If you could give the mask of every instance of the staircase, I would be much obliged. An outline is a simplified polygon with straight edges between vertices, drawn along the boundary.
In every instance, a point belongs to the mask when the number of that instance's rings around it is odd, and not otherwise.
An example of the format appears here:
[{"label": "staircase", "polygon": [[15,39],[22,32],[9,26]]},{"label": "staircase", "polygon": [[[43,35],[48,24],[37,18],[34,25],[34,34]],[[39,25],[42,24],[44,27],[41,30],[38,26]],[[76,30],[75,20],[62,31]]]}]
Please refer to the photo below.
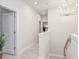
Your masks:
[{"label": "staircase", "polygon": [[78,36],[74,34],[71,34],[70,37],[70,39],[68,38],[65,48],[65,59],[78,59]]}]

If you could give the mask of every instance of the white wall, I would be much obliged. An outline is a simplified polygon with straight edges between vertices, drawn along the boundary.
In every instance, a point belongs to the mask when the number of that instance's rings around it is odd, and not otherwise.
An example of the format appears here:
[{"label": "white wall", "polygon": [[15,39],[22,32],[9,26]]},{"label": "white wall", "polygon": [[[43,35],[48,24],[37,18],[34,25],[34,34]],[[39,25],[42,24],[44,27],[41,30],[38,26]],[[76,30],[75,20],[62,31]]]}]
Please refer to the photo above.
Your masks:
[{"label": "white wall", "polygon": [[19,0],[0,0],[0,5],[2,5],[12,10],[16,11],[17,15],[16,13],[17,18],[16,16],[17,26],[16,24],[17,30],[17,53],[21,53],[25,48],[35,45],[37,40],[37,35],[39,31],[39,22],[38,22],[40,18],[39,14],[38,14],[31,8],[23,1]]},{"label": "white wall", "polygon": [[54,55],[58,55],[63,56],[63,51],[64,45],[66,41],[66,39],[70,33],[74,33],[77,34],[78,30],[77,32],[77,27],[78,23],[76,22],[78,22],[77,17],[76,15],[68,16],[59,16],[56,12],[56,10],[50,9],[48,11],[48,21],[49,25],[48,23],[49,31],[51,31],[51,50]]},{"label": "white wall", "polygon": [[48,20],[48,18],[47,14],[45,15],[41,15],[41,20]]}]

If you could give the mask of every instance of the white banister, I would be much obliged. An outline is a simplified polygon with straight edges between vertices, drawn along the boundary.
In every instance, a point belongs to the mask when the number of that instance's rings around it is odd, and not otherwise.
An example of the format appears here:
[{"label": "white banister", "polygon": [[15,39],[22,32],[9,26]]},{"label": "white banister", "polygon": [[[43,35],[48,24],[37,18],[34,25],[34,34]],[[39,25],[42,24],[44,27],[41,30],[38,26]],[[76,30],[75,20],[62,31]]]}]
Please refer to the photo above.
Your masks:
[{"label": "white banister", "polygon": [[66,59],[78,59],[78,36],[75,34],[71,34],[71,42],[68,48],[67,47],[66,55]]}]

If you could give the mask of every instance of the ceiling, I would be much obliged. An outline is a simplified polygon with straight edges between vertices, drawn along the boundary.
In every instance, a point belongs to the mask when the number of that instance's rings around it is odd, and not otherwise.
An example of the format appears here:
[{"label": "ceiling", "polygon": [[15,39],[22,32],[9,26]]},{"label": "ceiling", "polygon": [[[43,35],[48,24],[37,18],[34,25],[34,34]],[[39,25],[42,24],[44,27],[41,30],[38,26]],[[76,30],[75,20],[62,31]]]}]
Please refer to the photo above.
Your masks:
[{"label": "ceiling", "polygon": [[[43,14],[47,13],[48,7],[48,0],[25,0],[28,5],[29,5],[33,8],[38,12],[41,14],[42,12]],[[33,3],[38,2],[38,4],[36,5]]]},{"label": "ceiling", "polygon": [[[47,14],[47,13],[49,6],[55,8],[59,5],[60,5],[60,2],[64,0],[25,0],[27,4],[31,6],[32,7],[41,14]],[[34,2],[38,2],[37,6],[36,4],[35,6]]]},{"label": "ceiling", "polygon": [[[29,5],[37,11],[38,13],[43,14],[47,14],[48,12],[48,8],[51,8],[56,9],[60,6],[63,5],[61,4],[65,2],[63,1],[70,1],[70,2],[75,0],[25,0],[28,5]],[[35,5],[34,3],[37,2],[39,3]]]}]

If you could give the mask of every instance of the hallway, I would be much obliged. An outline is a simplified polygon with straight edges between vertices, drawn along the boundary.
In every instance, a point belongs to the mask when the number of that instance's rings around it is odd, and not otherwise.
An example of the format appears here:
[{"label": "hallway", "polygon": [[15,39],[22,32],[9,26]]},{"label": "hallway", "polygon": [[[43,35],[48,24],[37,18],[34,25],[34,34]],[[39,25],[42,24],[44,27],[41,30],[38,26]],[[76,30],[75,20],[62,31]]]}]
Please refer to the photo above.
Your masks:
[{"label": "hallway", "polygon": [[[38,56],[38,49],[34,48],[35,49],[29,49],[23,53],[19,56],[15,56],[7,55],[5,54],[3,58],[4,59],[39,59]],[[55,57],[51,57],[48,59],[63,59],[65,58]]]},{"label": "hallway", "polygon": [[23,53],[19,56],[14,56],[8,55],[4,55],[3,59],[38,59],[38,51],[39,50],[35,49],[31,48],[33,49],[29,49]]},{"label": "hallway", "polygon": [[[64,57],[65,53],[67,55],[66,58],[69,59],[77,59],[77,49],[78,41],[74,41],[79,39],[77,38],[79,37],[71,37],[71,34],[75,34],[77,36],[78,34],[78,23],[77,4],[77,0],[0,0],[0,5],[2,8],[0,10],[0,34],[2,42],[0,45],[0,47],[1,45],[0,50],[1,48],[0,53],[1,51],[0,56],[4,55],[2,59],[65,59]],[[72,38],[72,40],[71,39],[70,45],[66,47],[65,46],[65,44],[68,39],[69,42],[68,38],[71,38]],[[12,16],[13,17],[8,17],[6,13],[10,13],[8,14],[11,16],[10,12],[13,12]],[[6,50],[6,52],[2,51],[5,50]],[[7,10],[6,11],[6,12],[3,11]],[[12,33],[14,35],[11,35]],[[64,47],[66,48],[64,50]],[[7,54],[4,53],[8,52],[7,53]],[[4,8],[5,10],[2,9]],[[11,34],[9,34],[10,32]],[[8,10],[10,11],[7,11]],[[7,17],[4,17],[5,16]],[[4,48],[5,47],[7,48]],[[66,52],[65,50],[66,49]],[[16,56],[13,56],[14,55]]]}]

